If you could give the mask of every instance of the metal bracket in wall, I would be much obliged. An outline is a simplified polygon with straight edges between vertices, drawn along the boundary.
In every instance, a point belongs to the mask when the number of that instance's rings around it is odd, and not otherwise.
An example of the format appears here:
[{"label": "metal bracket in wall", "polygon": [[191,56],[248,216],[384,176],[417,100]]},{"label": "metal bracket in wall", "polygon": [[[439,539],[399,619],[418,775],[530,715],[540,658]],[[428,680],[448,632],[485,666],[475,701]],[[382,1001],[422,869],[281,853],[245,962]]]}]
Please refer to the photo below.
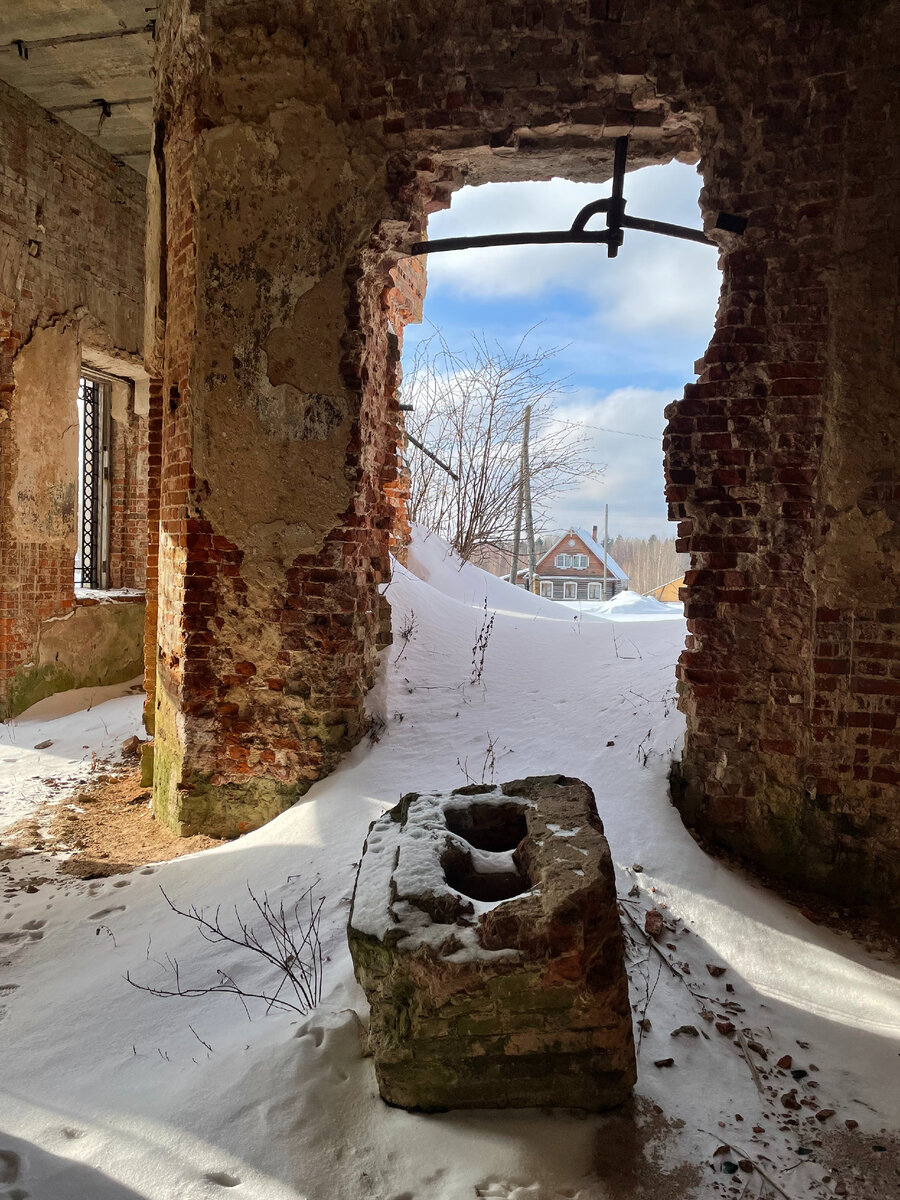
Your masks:
[{"label": "metal bracket in wall", "polygon": [[[635,229],[710,245],[717,244],[702,231],[670,223],[625,215],[624,183],[629,139],[625,136],[616,139],[611,197],[591,202],[582,208],[568,230],[544,231],[449,238],[413,243],[411,256],[475,248],[534,244],[541,245],[583,243],[606,245],[609,259],[616,257],[623,242],[625,229]],[[737,234],[743,234],[747,223],[745,218],[725,213],[719,213],[714,227]],[[591,217],[601,213],[606,213],[606,229],[589,231],[586,227]]]}]

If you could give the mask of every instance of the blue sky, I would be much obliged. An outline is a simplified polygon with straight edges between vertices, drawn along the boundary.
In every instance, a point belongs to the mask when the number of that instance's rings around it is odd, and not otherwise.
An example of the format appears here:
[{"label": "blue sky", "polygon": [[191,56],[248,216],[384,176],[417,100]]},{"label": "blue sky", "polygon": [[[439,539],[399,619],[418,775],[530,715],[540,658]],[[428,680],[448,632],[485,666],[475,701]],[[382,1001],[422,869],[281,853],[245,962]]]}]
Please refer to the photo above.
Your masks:
[{"label": "blue sky", "polygon": [[[553,516],[558,526],[602,524],[603,504],[610,504],[610,535],[674,537],[664,504],[661,447],[664,408],[694,376],[693,363],[703,354],[712,332],[720,279],[715,248],[628,230],[618,258],[609,261],[604,247],[579,246],[491,248],[429,257],[424,326],[406,328],[403,360],[410,362],[420,341],[437,326],[454,349],[466,348],[474,330],[511,348],[534,326],[528,344],[533,348],[560,347],[553,374],[567,377],[567,388],[556,404],[565,418],[583,423],[591,441],[591,456],[606,472],[559,497]],[[609,187],[555,180],[541,183],[486,185],[457,192],[451,209],[434,215],[429,222],[430,238],[531,229],[568,228],[580,207],[609,192]],[[694,167],[673,163],[628,174],[625,187],[628,214],[701,228],[697,198],[701,182]],[[590,227],[602,228],[603,217],[595,217]]]}]

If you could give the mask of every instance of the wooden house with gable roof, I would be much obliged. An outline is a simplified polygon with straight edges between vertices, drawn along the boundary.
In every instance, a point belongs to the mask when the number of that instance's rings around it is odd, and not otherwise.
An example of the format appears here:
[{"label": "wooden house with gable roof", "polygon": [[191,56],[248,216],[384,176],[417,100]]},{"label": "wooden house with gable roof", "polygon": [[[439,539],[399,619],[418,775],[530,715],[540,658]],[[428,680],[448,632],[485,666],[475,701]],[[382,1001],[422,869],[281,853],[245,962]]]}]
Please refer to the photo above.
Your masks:
[{"label": "wooden house with gable roof", "polygon": [[[628,588],[629,578],[620,566],[607,554],[604,561],[604,550],[597,540],[597,527],[593,526],[592,534],[578,527],[569,528],[543,555],[536,564],[540,595],[549,599],[563,601],[595,601],[608,600]],[[527,586],[527,569],[518,572],[518,584]]]}]

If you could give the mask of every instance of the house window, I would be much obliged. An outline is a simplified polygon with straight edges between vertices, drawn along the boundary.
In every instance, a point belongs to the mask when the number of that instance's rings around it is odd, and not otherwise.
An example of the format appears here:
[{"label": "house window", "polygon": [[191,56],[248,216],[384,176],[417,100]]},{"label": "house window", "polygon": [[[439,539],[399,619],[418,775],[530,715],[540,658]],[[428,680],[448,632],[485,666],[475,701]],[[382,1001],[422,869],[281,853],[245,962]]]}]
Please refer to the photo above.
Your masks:
[{"label": "house window", "polygon": [[565,582],[563,586],[563,599],[577,599],[577,582],[571,581],[573,582]]},{"label": "house window", "polygon": [[541,596],[552,599],[553,591],[553,585],[552,581],[542,581],[540,585],[540,592]]},{"label": "house window", "polygon": [[557,554],[555,557],[555,566],[558,568],[583,570],[588,568],[588,556],[583,554]]},{"label": "house window", "polygon": [[77,588],[106,588],[108,584],[109,526],[109,384],[84,374],[80,379],[77,400],[79,427],[79,491],[77,517],[77,544],[74,568],[74,583]]},{"label": "house window", "polygon": [[600,584],[588,583],[588,600],[601,600],[602,585]]}]

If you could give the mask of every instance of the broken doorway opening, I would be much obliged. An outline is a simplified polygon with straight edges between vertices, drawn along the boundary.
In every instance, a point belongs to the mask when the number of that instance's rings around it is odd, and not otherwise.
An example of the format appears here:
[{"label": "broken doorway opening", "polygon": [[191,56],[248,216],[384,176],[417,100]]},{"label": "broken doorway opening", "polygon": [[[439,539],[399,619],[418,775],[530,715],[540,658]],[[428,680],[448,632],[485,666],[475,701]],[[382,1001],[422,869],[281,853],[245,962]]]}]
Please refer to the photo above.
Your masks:
[{"label": "broken doorway opening", "polygon": [[[684,572],[686,556],[678,556],[665,502],[661,449],[666,407],[683,391],[712,334],[721,279],[714,247],[629,228],[615,262],[609,262],[605,245],[504,246],[429,255],[425,329],[406,331],[403,403],[414,403],[406,428],[457,473],[462,469],[461,446],[446,446],[440,429],[420,422],[412,389],[416,353],[437,327],[454,351],[474,336],[509,348],[527,333],[532,347],[558,347],[552,374],[568,377],[556,400],[559,419],[582,431],[595,464],[605,466],[604,475],[581,478],[547,504],[542,526],[534,531],[548,549],[570,527],[590,530],[610,505],[610,556],[626,558],[631,590],[649,592]],[[429,240],[568,228],[577,212],[610,192],[610,186],[556,178],[548,182],[504,183],[462,188],[454,194],[451,208],[429,219]],[[699,177],[689,164],[675,162],[628,172],[624,188],[629,213],[700,230]],[[504,536],[486,539],[471,560],[500,576],[509,571],[510,530]],[[417,484],[448,476],[414,446],[407,448],[415,516]],[[551,599],[572,600],[555,569],[558,587],[538,578],[535,589]],[[605,598],[594,589],[575,588],[575,598],[597,602]],[[504,446],[515,475],[520,447]],[[561,572],[582,582],[584,571]],[[453,542],[449,527],[436,530]],[[599,214],[589,225],[603,229]]]}]

